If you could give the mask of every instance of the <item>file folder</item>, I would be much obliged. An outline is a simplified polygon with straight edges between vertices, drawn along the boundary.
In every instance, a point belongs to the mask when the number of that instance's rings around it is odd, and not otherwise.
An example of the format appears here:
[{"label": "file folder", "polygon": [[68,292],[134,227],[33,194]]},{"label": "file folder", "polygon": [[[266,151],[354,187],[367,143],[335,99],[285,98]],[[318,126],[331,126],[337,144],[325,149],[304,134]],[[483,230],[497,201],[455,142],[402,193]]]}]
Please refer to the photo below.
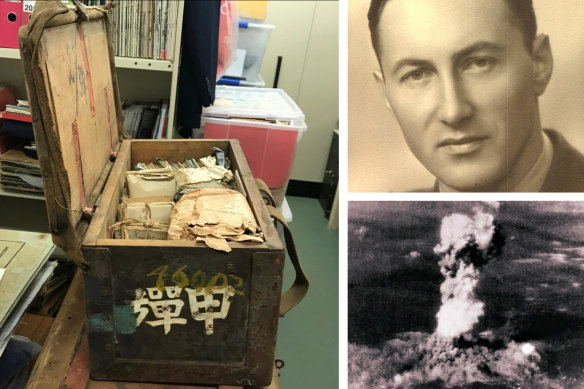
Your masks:
[{"label": "file folder", "polygon": [[22,7],[22,3],[19,1],[14,1],[0,0],[0,47],[13,48],[19,48],[18,37],[18,31],[21,25]]},{"label": "file folder", "polygon": [[30,21],[30,18],[34,9],[35,1],[33,0],[23,0],[22,9],[21,25],[28,25]]}]

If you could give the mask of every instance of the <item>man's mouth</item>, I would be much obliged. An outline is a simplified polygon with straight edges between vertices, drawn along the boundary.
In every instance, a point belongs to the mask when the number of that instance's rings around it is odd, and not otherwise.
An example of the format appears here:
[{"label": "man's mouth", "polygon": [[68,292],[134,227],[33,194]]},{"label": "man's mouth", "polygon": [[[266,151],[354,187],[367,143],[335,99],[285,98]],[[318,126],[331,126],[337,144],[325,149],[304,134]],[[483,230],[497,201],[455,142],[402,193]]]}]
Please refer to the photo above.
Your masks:
[{"label": "man's mouth", "polygon": [[441,141],[437,146],[442,149],[448,153],[456,155],[465,154],[473,152],[480,148],[484,140],[488,138],[485,137],[477,136],[466,136],[468,137],[454,138],[448,138]]}]

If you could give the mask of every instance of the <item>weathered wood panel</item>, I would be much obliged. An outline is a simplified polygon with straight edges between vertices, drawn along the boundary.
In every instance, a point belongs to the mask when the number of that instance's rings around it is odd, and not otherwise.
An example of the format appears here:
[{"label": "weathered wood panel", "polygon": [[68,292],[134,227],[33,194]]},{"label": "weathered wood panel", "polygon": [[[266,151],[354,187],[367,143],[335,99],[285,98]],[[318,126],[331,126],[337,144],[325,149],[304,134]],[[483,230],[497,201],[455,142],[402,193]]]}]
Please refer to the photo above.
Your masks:
[{"label": "weathered wood panel", "polygon": [[285,257],[284,251],[248,249],[238,249],[228,253],[216,252],[205,247],[111,246],[107,247],[84,247],[84,254],[90,265],[86,277],[87,321],[93,377],[103,379],[123,379],[132,381],[216,384],[267,385],[271,379],[276,337],[283,265]]},{"label": "weathered wood panel", "polygon": [[[71,210],[81,210],[81,191],[80,183],[83,182],[85,195],[89,204],[89,198],[95,187],[104,168],[108,163],[110,155],[118,141],[115,96],[109,64],[109,53],[105,36],[105,27],[102,18],[90,22],[53,27],[45,30],[40,43],[40,61],[45,64],[43,71],[50,91],[49,100],[52,108],[53,118],[58,130],[64,162],[70,180],[71,200]],[[76,150],[81,150],[80,154],[82,170],[82,179],[79,174]],[[74,136],[74,125],[77,129],[78,141]]]},{"label": "weathered wood panel", "polygon": [[83,296],[83,287],[81,270],[78,270],[68,291],[62,306],[56,318],[50,333],[38,358],[27,385],[26,389],[50,389],[59,388],[65,377],[72,358],[72,352],[78,343],[79,337],[82,331],[85,320],[83,313],[85,302]]}]

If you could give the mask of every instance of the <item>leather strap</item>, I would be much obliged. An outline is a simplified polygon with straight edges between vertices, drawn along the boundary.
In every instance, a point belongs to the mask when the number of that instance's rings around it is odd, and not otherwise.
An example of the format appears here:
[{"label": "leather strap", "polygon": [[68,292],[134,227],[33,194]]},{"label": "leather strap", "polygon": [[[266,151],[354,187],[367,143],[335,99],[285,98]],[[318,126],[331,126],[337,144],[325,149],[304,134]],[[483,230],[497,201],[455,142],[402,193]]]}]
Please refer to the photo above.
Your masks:
[{"label": "leather strap", "polygon": [[296,277],[292,286],[282,295],[280,303],[280,317],[282,317],[302,300],[308,291],[309,285],[309,281],[302,268],[296,249],[292,234],[282,214],[274,207],[268,204],[267,208],[271,217],[272,217],[283,226],[287,252],[294,267],[296,273]]},{"label": "leather strap", "polygon": [[264,201],[267,205],[275,206],[276,203],[270,190],[266,184],[262,179],[256,177],[255,180],[256,183]]}]

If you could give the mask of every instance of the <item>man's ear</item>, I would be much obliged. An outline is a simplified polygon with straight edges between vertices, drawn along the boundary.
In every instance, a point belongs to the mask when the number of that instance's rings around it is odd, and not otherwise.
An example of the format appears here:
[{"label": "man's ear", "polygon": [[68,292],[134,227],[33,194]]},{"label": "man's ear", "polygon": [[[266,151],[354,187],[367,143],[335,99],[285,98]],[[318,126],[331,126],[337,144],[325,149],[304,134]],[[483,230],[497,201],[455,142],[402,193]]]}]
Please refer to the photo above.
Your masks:
[{"label": "man's ear", "polygon": [[532,52],[532,57],[534,73],[534,91],[537,96],[541,96],[544,92],[550,80],[553,69],[553,57],[551,52],[551,48],[548,35],[541,34],[533,41]]},{"label": "man's ear", "polygon": [[373,74],[378,90],[382,97],[384,101],[387,108],[391,111],[392,111],[392,109],[387,98],[385,91],[385,81],[382,73],[379,69],[374,71],[373,71],[372,75]]}]

